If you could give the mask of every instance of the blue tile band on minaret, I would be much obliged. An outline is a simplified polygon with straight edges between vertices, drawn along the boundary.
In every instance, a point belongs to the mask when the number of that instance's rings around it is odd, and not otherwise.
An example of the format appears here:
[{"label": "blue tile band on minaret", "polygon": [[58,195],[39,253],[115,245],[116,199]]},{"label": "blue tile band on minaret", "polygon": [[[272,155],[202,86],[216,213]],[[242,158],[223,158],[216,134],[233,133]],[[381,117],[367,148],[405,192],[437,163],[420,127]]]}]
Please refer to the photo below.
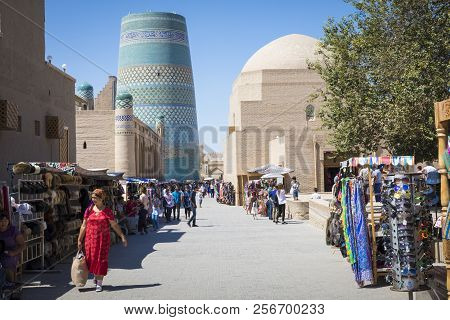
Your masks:
[{"label": "blue tile band on minaret", "polygon": [[129,92],[133,98],[134,115],[155,130],[158,119],[164,118],[164,179],[186,180],[199,178],[199,164],[198,131],[194,87],[186,21],[184,17],[178,14],[153,12],[151,13],[131,14],[122,18],[120,41],[118,77],[117,90]]}]

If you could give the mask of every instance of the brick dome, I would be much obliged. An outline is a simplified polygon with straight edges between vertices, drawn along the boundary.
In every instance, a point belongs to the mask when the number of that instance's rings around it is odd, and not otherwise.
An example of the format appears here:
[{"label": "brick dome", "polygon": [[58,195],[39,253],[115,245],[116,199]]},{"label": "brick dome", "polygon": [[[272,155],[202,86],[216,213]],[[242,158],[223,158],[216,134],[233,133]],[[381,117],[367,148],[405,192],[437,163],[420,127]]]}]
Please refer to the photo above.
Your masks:
[{"label": "brick dome", "polygon": [[295,34],[291,34],[277,39],[269,43],[257,51],[247,62],[244,66],[241,72],[247,72],[271,69],[308,69],[307,61],[313,61],[317,59],[317,55],[314,54],[318,48],[319,41],[316,39],[305,35]]}]

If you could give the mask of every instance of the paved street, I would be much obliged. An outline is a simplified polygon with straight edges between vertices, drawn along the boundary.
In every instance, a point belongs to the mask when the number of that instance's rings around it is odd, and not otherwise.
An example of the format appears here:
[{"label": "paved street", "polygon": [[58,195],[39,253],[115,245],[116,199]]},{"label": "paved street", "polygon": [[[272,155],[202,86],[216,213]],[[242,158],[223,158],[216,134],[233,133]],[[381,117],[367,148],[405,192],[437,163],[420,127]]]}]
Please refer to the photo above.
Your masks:
[{"label": "paved street", "polygon": [[286,225],[276,225],[264,218],[255,221],[239,207],[231,207],[217,204],[214,200],[207,198],[198,213],[198,228],[189,228],[184,220],[177,224],[166,225],[156,234],[152,232],[145,236],[137,235],[129,237],[129,248],[124,248],[120,245],[113,246],[110,253],[110,271],[104,282],[104,292],[97,294],[91,281],[81,291],[70,284],[70,261],[57,267],[61,272],[41,275],[42,287],[24,289],[23,299],[407,299],[407,294],[392,292],[387,286],[383,287],[358,289],[354,281],[350,266],[341,256],[339,252],[326,246],[322,232],[305,222],[293,221]]}]

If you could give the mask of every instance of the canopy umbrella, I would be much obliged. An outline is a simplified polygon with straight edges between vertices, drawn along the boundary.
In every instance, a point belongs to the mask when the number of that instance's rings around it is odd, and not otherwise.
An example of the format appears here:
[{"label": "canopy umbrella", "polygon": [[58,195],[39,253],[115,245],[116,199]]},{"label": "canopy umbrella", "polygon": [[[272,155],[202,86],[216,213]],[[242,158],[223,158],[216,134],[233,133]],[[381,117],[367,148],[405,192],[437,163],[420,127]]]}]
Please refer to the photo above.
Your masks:
[{"label": "canopy umbrella", "polygon": [[284,178],[283,175],[274,173],[269,173],[264,175],[260,178],[263,179],[271,179]]},{"label": "canopy umbrella", "polygon": [[250,173],[256,173],[264,175],[267,174],[281,174],[281,175],[289,173],[295,171],[291,169],[272,164],[271,165],[270,163],[263,166],[254,168],[250,170],[247,171]]}]

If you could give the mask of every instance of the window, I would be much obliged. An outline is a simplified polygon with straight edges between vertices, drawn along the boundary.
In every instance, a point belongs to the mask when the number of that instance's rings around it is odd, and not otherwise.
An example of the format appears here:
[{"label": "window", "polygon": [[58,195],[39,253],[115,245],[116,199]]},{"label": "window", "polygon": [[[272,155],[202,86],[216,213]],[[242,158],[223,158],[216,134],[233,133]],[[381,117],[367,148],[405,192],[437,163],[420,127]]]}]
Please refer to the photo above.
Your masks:
[{"label": "window", "polygon": [[18,116],[18,119],[17,132],[22,132],[22,117],[20,116]]},{"label": "window", "polygon": [[35,136],[40,136],[40,121],[35,121]]},{"label": "window", "polygon": [[315,107],[312,105],[308,105],[305,110],[306,116],[306,120],[309,121],[315,120]]},{"label": "window", "polygon": [[83,144],[83,149],[87,149],[87,144],[85,140]]}]

